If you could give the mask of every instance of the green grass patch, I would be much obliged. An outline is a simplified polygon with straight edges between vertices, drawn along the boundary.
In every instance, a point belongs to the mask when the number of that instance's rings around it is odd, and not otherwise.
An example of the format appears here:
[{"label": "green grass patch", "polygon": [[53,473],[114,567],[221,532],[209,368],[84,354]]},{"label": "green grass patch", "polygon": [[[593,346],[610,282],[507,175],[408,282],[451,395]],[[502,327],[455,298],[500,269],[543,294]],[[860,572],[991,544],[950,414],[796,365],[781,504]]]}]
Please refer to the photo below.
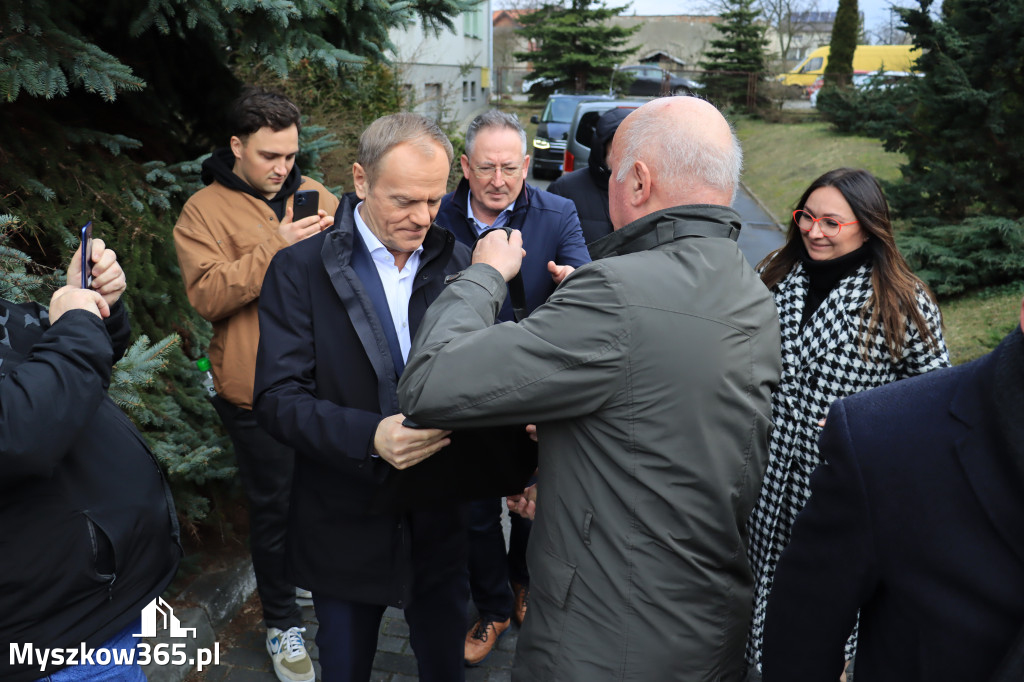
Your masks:
[{"label": "green grass patch", "polygon": [[974,294],[943,302],[941,306],[945,325],[944,334],[953,364],[960,364],[977,358],[993,349],[1005,336],[1020,323],[1021,300],[1024,295],[1024,281],[1013,284],[990,288]]},{"label": "green grass patch", "polygon": [[843,166],[867,169],[881,179],[893,181],[900,179],[899,165],[907,160],[903,154],[886,152],[878,139],[838,134],[830,130],[829,124],[821,121],[790,123],[772,123],[742,116],[733,121],[742,144],[745,157],[743,181],[766,205],[778,222],[785,224],[801,194],[812,181],[825,172]]}]

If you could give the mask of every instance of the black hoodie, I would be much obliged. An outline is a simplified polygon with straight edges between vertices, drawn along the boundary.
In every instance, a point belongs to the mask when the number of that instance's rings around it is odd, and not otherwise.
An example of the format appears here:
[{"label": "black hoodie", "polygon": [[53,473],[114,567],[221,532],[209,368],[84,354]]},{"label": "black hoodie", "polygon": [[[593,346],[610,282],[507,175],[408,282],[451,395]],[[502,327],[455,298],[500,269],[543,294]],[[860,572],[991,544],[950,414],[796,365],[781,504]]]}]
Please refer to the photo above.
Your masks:
[{"label": "black hoodie", "polygon": [[585,242],[589,244],[613,232],[608,203],[608,177],[605,164],[607,147],[623,119],[634,110],[616,106],[600,116],[594,128],[594,135],[587,168],[582,168],[560,177],[547,188],[549,192],[572,200],[577,208]]},{"label": "black hoodie", "polygon": [[295,193],[302,184],[302,176],[298,164],[294,166],[277,194],[271,199],[266,199],[263,194],[250,185],[233,171],[235,160],[234,154],[228,146],[216,150],[202,164],[201,178],[204,184],[209,185],[215,180],[230,189],[246,193],[266,202],[272,209],[279,221],[284,219],[287,199]]}]

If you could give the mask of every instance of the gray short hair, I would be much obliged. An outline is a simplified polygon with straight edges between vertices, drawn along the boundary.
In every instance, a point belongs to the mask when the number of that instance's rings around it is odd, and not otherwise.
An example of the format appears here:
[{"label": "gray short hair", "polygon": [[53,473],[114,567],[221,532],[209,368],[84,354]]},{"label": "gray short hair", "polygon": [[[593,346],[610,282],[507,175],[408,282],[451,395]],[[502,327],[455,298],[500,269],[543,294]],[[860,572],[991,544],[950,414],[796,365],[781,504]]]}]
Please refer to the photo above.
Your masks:
[{"label": "gray short hair", "polygon": [[427,152],[433,152],[432,141],[442,147],[446,153],[449,165],[452,163],[454,155],[452,144],[435,120],[414,113],[402,112],[375,119],[364,131],[358,140],[357,161],[363,168],[366,173],[368,181],[372,184],[375,179],[380,161],[394,147],[403,143],[410,143],[418,145]]},{"label": "gray short hair", "polygon": [[527,137],[525,131],[516,115],[500,111],[496,109],[492,109],[479,115],[473,119],[468,128],[465,143],[465,152],[467,157],[471,156],[474,142],[477,135],[481,130],[491,128],[506,128],[516,131],[520,136],[522,143],[522,152],[525,157],[527,150]]},{"label": "gray short hair", "polygon": [[629,125],[625,131],[620,127],[616,140],[622,135],[623,152],[620,157],[616,181],[620,183],[624,181],[630,169],[638,159],[656,171],[663,182],[676,184],[682,188],[702,185],[735,195],[743,163],[743,152],[733,127],[729,123],[730,145],[710,144],[699,128],[693,127],[667,126],[656,110],[646,110],[642,108],[630,115]]}]

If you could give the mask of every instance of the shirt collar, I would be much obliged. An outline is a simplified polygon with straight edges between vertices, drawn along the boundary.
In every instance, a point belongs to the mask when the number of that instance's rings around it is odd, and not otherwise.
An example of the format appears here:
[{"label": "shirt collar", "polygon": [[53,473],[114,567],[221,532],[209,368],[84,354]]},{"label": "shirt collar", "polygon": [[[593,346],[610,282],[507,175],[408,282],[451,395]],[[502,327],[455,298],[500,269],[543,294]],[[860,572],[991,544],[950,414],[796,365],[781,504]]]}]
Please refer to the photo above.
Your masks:
[{"label": "shirt collar", "polygon": [[[362,218],[359,209],[363,203],[361,200],[354,208],[354,220],[358,232],[374,260],[394,265],[394,257],[387,248],[377,237],[368,226]],[[410,263],[413,257],[417,257],[422,253],[423,248],[422,243],[410,256]]]},{"label": "shirt collar", "polygon": [[478,234],[493,227],[501,227],[508,223],[512,211],[515,204],[515,199],[504,209],[500,213],[491,225],[487,225],[475,217],[472,207],[472,195],[470,190],[467,194],[467,215],[473,221],[476,226]]}]

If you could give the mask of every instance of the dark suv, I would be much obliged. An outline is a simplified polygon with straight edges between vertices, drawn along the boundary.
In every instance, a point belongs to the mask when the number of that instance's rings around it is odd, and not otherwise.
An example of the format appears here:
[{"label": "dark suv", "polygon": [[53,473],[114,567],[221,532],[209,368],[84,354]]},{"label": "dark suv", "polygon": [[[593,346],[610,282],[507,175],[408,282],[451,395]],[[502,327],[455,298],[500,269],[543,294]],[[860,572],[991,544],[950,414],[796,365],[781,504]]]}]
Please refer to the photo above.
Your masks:
[{"label": "dark suv", "polygon": [[[626,85],[624,95],[657,96],[663,94],[663,86],[666,86],[667,93],[673,95],[691,95],[704,86],[690,79],[673,75],[657,66],[647,65],[634,65],[617,68],[612,85],[620,88]],[[624,83],[628,80],[628,86]]]},{"label": "dark suv", "polygon": [[566,151],[564,157],[564,172],[570,172],[588,165],[591,144],[598,118],[607,111],[613,108],[621,108],[633,110],[643,105],[648,100],[642,99],[606,99],[606,100],[583,103],[577,106],[568,128]]},{"label": "dark suv", "polygon": [[537,179],[558,177],[561,173],[568,129],[578,102],[609,99],[607,95],[578,95],[556,94],[550,96],[543,112],[539,119],[535,114],[531,119],[531,123],[537,123],[538,127],[533,141],[532,158],[533,177]]}]

